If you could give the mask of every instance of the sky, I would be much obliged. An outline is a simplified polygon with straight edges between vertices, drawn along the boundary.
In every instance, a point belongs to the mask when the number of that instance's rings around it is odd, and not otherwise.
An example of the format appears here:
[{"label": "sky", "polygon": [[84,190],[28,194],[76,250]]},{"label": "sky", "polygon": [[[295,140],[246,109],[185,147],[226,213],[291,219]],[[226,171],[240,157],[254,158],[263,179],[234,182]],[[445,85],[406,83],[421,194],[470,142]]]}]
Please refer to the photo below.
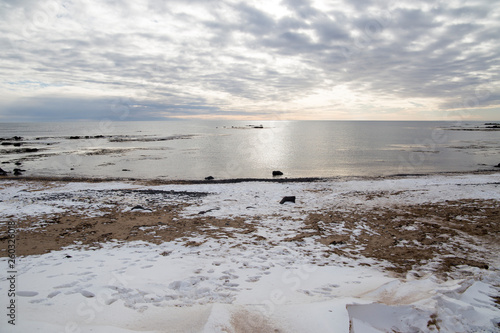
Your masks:
[{"label": "sky", "polygon": [[0,0],[0,122],[21,121],[121,120],[213,119],[276,120],[500,120],[500,0],[397,1],[363,0],[257,0],[243,1],[221,0],[170,0],[166,1],[98,0],[67,1],[63,0]]}]

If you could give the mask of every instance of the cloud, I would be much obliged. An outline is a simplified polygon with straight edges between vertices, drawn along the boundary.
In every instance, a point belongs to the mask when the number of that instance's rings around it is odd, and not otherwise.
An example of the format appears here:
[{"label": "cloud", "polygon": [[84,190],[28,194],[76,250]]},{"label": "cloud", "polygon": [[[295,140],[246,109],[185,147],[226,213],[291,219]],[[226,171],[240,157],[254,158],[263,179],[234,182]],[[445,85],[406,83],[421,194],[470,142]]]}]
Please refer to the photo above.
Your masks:
[{"label": "cloud", "polygon": [[[134,109],[133,119],[158,119],[166,117],[257,116],[267,117],[277,110],[288,112],[292,118],[301,113],[306,119],[343,117],[350,112],[361,116],[367,105],[378,106],[381,113],[392,109],[396,118],[401,103],[414,107],[413,114],[423,111],[421,105],[446,112],[452,106],[481,89],[491,91],[488,98],[480,98],[480,106],[489,110],[500,107],[499,94],[500,10],[489,1],[422,2],[418,7],[410,0],[389,4],[384,1],[339,1],[334,4],[303,0],[285,0],[273,3],[253,1],[150,1],[143,3],[128,1],[106,1],[70,2],[56,0],[34,1],[25,0],[0,2],[0,90],[2,97],[0,112],[1,119],[75,119],[108,116],[110,101],[119,98],[140,101]],[[371,106],[369,116],[376,114]]]}]

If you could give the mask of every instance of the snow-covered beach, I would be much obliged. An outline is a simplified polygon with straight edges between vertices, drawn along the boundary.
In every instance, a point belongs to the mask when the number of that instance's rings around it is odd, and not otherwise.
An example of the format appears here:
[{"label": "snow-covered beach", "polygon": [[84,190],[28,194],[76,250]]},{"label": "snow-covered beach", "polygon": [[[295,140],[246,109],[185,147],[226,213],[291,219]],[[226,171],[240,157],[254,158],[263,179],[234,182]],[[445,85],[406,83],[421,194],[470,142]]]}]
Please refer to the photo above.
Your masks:
[{"label": "snow-covered beach", "polygon": [[[405,177],[331,179],[311,182],[261,182],[178,184],[160,184],[126,181],[100,182],[72,182],[4,179],[0,183],[1,305],[4,310],[0,326],[2,332],[266,332],[495,332],[499,329],[500,252],[498,243],[500,187],[499,172]],[[11,234],[16,237],[14,267],[10,269],[8,246]],[[9,323],[9,303],[15,303],[15,326]],[[11,276],[15,278],[15,296],[9,296]],[[296,202],[279,203],[284,196],[296,196]]]}]

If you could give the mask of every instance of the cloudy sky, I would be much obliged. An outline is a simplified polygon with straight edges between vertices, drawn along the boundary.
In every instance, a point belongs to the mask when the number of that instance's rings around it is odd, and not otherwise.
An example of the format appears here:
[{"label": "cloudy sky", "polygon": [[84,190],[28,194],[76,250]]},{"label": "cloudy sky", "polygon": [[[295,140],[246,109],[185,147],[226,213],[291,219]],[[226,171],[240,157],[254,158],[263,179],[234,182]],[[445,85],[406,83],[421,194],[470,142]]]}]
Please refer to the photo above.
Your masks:
[{"label": "cloudy sky", "polygon": [[481,0],[418,1],[412,0],[385,1],[377,0],[250,0],[169,0],[165,1],[99,0],[66,1],[62,0],[0,0],[0,121],[44,121],[92,119],[152,120],[186,118],[269,119],[434,120],[500,120],[500,0]]}]

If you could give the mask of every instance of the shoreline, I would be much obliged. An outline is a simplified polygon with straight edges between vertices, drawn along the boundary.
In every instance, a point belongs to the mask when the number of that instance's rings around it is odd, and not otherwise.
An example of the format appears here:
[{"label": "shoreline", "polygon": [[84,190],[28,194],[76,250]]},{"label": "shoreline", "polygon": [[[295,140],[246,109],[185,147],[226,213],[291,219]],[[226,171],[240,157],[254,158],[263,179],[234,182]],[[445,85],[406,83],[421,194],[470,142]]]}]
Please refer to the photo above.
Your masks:
[{"label": "shoreline", "polygon": [[[452,197],[436,193],[427,199],[427,187],[437,181],[444,191],[450,191],[450,187],[465,185],[488,189],[497,187],[500,183],[496,176],[500,171],[477,171],[468,173],[452,172],[428,174],[368,177],[242,179],[183,181],[144,180],[116,178],[110,179],[51,177],[7,177],[1,190],[20,186],[19,194],[12,198],[7,195],[2,202],[19,201],[20,206],[9,214],[4,212],[3,217],[18,219],[19,228],[23,230],[25,240],[31,237],[39,238],[38,245],[28,248],[23,245],[23,254],[40,254],[41,249],[57,250],[65,246],[80,243],[91,245],[106,242],[113,239],[121,241],[137,240],[160,241],[172,241],[180,237],[190,237],[189,232],[199,233],[197,225],[212,225],[220,232],[224,230],[223,223],[252,234],[258,230],[248,224],[257,213],[260,217],[280,216],[286,220],[291,218],[302,226],[312,216],[321,214],[336,207],[349,211],[361,221],[378,209],[385,209],[380,214],[390,216],[395,214],[391,209],[401,210],[397,205],[402,205],[419,219],[426,219],[437,214],[430,209],[426,212],[418,211],[418,204],[442,205],[439,210],[454,210],[447,203]],[[135,229],[145,225],[162,230],[165,223],[157,226],[156,221],[165,218],[170,221],[181,220],[190,222],[186,225],[172,227],[175,232],[151,237]],[[464,194],[455,196],[455,205],[470,205],[469,200],[480,200],[473,204],[478,210],[491,206],[489,201],[496,195],[478,196]],[[307,232],[286,237],[286,241],[300,241],[305,237],[315,237],[314,233]],[[345,243],[345,236],[337,237],[335,233],[327,236],[324,242]],[[284,196],[297,196],[297,203],[282,206],[279,202]],[[123,234],[116,231],[117,224],[108,225],[107,219],[131,228]],[[350,216],[344,216],[329,224],[344,223]],[[0,223],[0,241],[5,241],[1,234],[5,226]],[[23,200],[34,205],[32,209],[23,205]],[[346,202],[338,199],[338,195],[352,199]],[[240,202],[244,196],[248,201],[244,208]],[[88,237],[87,232],[90,227],[95,237]],[[290,210],[301,209],[290,217]],[[468,179],[478,179],[477,183],[470,183]],[[254,193],[255,198],[249,197],[247,192]],[[4,249],[0,249],[0,257],[5,254]],[[320,203],[309,207],[314,200]],[[29,193],[40,193],[35,198]],[[411,193],[420,193],[423,199]],[[267,196],[267,200],[262,201],[261,196]],[[53,233],[48,232],[51,228],[55,228]],[[445,220],[439,224],[449,223]],[[69,204],[68,200],[77,204]],[[370,227],[377,229],[378,225]]]},{"label": "shoreline", "polygon": [[434,176],[450,176],[473,175],[486,175],[500,173],[500,168],[496,169],[488,170],[456,171],[444,171],[425,173],[397,174],[374,176],[353,175],[349,176],[315,177],[300,177],[290,178],[286,177],[260,178],[236,178],[207,180],[185,179],[172,179],[121,177],[105,177],[105,178],[78,176],[73,177],[63,176],[0,176],[0,180],[38,181],[65,182],[82,182],[95,183],[118,182],[133,182],[152,185],[191,185],[214,184],[232,184],[249,182],[284,183],[306,183],[326,181],[372,180],[414,178]]}]

